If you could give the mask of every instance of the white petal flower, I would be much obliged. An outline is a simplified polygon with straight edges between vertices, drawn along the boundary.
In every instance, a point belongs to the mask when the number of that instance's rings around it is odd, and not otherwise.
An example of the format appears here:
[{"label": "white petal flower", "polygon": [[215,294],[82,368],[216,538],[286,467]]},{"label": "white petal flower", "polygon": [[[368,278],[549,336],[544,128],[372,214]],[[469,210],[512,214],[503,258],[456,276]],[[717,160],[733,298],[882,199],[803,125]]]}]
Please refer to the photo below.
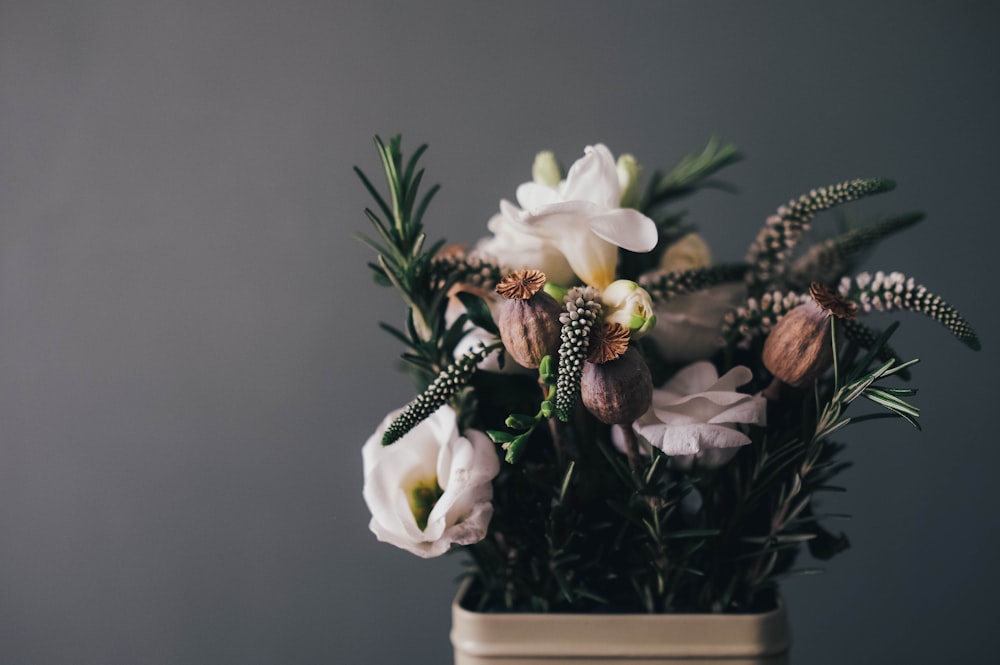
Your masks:
[{"label": "white petal flower", "polygon": [[661,259],[661,271],[676,272],[708,267],[712,264],[710,249],[704,239],[698,233],[688,233],[670,245],[665,251]]},{"label": "white petal flower", "polygon": [[381,442],[383,433],[402,409],[389,414],[363,447],[364,483],[363,496],[372,514],[370,528],[377,538],[425,558],[442,555],[454,544],[465,545],[475,543],[485,537],[492,512],[492,480],[499,471],[499,460],[493,444],[485,434],[474,429],[459,434],[455,411],[445,405],[393,444],[384,447]]},{"label": "white petal flower", "polygon": [[721,330],[725,315],[746,300],[746,287],[742,282],[717,285],[686,295],[674,298],[667,302],[658,302],[655,306],[656,326],[650,331],[649,338],[653,340],[664,359],[674,363],[686,363],[709,358],[722,347]]},{"label": "white petal flower", "polygon": [[634,429],[638,435],[668,455],[694,455],[706,450],[741,446],[750,442],[750,438],[736,428],[736,424],[749,424],[764,425],[766,421],[766,399],[737,392],[736,388],[750,381],[753,375],[747,367],[737,366],[720,378],[711,363],[702,361],[686,366],[661,388],[654,390],[652,406],[648,412],[635,422]]},{"label": "white petal flower", "polygon": [[576,278],[572,268],[566,258],[554,245],[543,238],[525,231],[518,220],[523,214],[522,210],[505,199],[500,204],[500,213],[492,217],[488,223],[488,228],[494,236],[481,240],[476,247],[476,253],[494,260],[505,273],[523,269],[536,269],[544,272],[548,280],[558,284],[569,285],[575,283]]},{"label": "white petal flower", "polygon": [[[574,275],[588,285],[603,289],[614,280],[618,247],[637,252],[649,252],[659,240],[655,222],[635,210],[619,207],[622,192],[615,161],[605,145],[587,146],[584,156],[572,165],[565,180],[554,187],[540,182],[528,182],[518,186],[517,197],[520,208],[506,201],[501,201],[501,213],[492,219],[489,226],[495,237],[480,244],[479,251],[493,256],[506,268],[535,268],[543,271],[552,282],[571,284]],[[561,263],[553,254],[562,257]]]}]

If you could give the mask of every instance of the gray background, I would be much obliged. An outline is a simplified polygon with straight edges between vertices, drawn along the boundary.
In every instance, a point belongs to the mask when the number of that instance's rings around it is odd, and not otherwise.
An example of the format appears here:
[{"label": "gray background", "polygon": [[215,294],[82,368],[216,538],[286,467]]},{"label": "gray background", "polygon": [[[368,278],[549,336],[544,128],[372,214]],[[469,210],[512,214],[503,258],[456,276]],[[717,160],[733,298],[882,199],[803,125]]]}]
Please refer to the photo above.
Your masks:
[{"label": "gray background", "polygon": [[717,131],[742,146],[749,159],[727,172],[742,194],[707,193],[688,206],[720,259],[739,259],[768,212],[808,188],[852,177],[884,174],[900,181],[897,191],[853,209],[871,212],[927,211],[926,222],[877,251],[870,265],[912,273],[965,312],[984,340],[985,352],[973,355],[929,320],[905,315],[898,350],[925,359],[917,373],[925,432],[895,422],[860,426],[852,432],[850,492],[827,500],[829,509],[850,512],[853,548],[821,575],[787,582],[797,663],[987,662],[997,623],[996,350],[998,75],[997,5],[988,2],[894,3],[430,2],[60,2],[0,0],[0,663],[450,663],[448,607],[461,557],[426,562],[373,540],[361,496],[360,446],[384,414],[413,396],[393,364],[399,346],[376,328],[376,320],[399,321],[403,310],[394,293],[372,285],[354,232],[367,229],[361,210],[370,203],[349,168],[378,169],[369,137],[402,132],[409,147],[429,141],[429,180],[445,184],[427,220],[431,236],[475,241],[502,196],[510,197],[539,149],[552,148],[568,163],[597,140],[650,166],[670,163]]}]

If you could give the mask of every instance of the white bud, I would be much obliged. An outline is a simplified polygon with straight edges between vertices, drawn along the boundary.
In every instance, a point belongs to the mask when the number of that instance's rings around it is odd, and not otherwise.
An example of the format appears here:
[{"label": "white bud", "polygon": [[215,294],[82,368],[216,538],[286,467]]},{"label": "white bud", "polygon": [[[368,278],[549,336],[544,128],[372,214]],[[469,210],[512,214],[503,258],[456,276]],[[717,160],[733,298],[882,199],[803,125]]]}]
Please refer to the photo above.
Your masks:
[{"label": "white bud", "polygon": [[633,155],[625,153],[619,156],[616,164],[616,168],[621,189],[620,201],[619,205],[624,208],[634,208],[638,206],[639,202],[639,179],[642,169]]},{"label": "white bud", "polygon": [[604,308],[604,323],[617,323],[629,329],[632,337],[637,338],[649,331],[655,324],[656,318],[653,312],[653,304],[650,294],[635,282],[628,280],[617,280],[609,285],[602,293],[601,297]]},{"label": "white bud", "polygon": [[542,151],[537,154],[533,163],[532,170],[532,177],[534,182],[540,184],[554,187],[558,185],[562,178],[560,167],[554,155],[551,151]]}]

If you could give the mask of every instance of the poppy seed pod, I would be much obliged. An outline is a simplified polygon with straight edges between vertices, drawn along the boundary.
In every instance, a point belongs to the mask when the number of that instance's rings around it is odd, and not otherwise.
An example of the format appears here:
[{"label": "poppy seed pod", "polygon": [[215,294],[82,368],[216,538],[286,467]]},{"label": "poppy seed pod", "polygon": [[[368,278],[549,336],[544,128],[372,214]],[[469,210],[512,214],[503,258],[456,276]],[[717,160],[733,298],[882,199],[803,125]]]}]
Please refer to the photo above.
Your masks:
[{"label": "poppy seed pod", "polygon": [[810,297],[779,320],[765,342],[762,355],[763,364],[778,379],[790,386],[801,388],[808,386],[832,364],[833,356],[829,319],[832,314],[839,318],[854,319],[856,306],[841,299],[836,293],[815,282],[810,287]]},{"label": "poppy seed pod", "polygon": [[581,379],[581,400],[585,407],[599,420],[607,424],[629,425],[647,411],[651,407],[653,388],[651,375],[645,361],[638,352],[630,347],[616,359],[601,363],[585,362]]},{"label": "poppy seed pod", "polygon": [[501,281],[495,290],[505,298],[499,307],[497,324],[502,342],[508,354],[520,365],[530,368],[537,368],[545,356],[556,353],[560,343],[561,324],[558,318],[564,309],[554,298],[541,290],[545,282],[545,275],[538,270],[522,270],[510,274]]}]

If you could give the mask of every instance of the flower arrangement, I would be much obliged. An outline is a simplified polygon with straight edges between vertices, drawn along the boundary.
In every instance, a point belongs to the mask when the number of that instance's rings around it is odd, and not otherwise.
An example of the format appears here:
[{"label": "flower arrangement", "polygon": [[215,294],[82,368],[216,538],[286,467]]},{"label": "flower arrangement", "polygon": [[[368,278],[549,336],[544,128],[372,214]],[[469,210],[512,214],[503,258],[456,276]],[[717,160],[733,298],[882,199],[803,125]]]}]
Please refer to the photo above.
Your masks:
[{"label": "flower arrangement", "polygon": [[[385,197],[361,170],[355,169],[377,205],[366,213],[378,236],[361,238],[378,256],[371,265],[377,282],[397,289],[407,307],[404,327],[381,326],[404,346],[403,359],[417,382],[417,398],[388,415],[364,446],[364,494],[376,538],[428,558],[459,547],[467,553],[475,590],[467,602],[481,610],[553,612],[748,612],[773,606],[778,579],[802,571],[795,562],[804,547],[817,559],[828,559],[849,546],[846,536],[828,530],[819,499],[848,463],[842,460],[844,427],[875,418],[901,418],[918,427],[919,410],[907,401],[916,391],[891,382],[908,380],[913,361],[903,362],[888,343],[898,324],[879,330],[861,321],[868,312],[908,310],[935,318],[972,350],[981,346],[973,330],[955,309],[905,275],[856,272],[860,254],[921,219],[913,214],[867,221],[800,250],[814,216],[826,210],[894,188],[888,179],[860,179],[818,188],[778,208],[753,241],[743,262],[713,265],[707,247],[672,204],[706,187],[722,186],[715,174],[741,157],[735,147],[716,140],[640,186],[641,170],[635,159],[595,144],[565,172],[550,152],[539,153],[527,181],[487,224],[490,234],[469,250],[427,241],[422,222],[436,187],[421,196],[423,145],[406,161],[398,138],[376,143],[389,188]],[[879,410],[856,414],[862,401]]]}]

